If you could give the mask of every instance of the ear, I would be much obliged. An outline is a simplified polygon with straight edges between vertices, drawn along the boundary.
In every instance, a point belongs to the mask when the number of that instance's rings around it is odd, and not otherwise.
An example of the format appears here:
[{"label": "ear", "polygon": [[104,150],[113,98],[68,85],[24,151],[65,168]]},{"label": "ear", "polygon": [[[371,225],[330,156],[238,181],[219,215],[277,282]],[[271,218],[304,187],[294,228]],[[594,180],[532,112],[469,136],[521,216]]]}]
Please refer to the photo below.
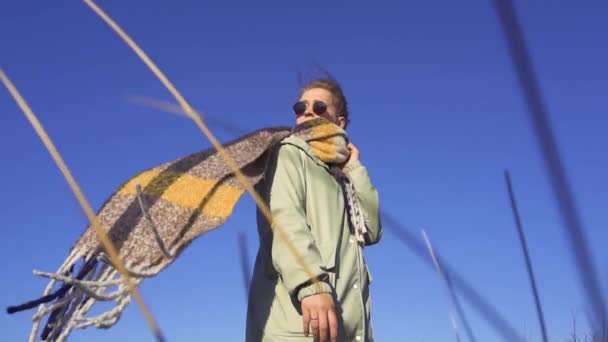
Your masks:
[{"label": "ear", "polygon": [[338,116],[337,121],[338,126],[342,128],[343,129],[345,129],[346,125],[346,118],[343,116]]}]

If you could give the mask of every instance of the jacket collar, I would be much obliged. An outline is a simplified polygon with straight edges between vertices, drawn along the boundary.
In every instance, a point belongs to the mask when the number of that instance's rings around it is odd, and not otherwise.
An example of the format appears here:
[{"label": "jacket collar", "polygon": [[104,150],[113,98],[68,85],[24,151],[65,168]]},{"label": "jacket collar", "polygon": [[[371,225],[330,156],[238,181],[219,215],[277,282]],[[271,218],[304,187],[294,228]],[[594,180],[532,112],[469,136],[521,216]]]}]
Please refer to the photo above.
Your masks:
[{"label": "jacket collar", "polygon": [[314,153],[310,145],[306,141],[301,138],[297,136],[292,134],[284,139],[280,144],[289,144],[297,147],[300,149],[310,158],[316,163],[329,171],[330,170],[329,166],[318,158]]}]

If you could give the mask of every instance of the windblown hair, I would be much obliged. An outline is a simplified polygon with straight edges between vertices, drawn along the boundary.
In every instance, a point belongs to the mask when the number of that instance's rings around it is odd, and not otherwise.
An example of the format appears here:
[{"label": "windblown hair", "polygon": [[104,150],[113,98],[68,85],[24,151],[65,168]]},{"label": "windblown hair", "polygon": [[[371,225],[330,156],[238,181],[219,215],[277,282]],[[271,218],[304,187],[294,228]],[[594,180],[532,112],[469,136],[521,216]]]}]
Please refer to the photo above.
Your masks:
[{"label": "windblown hair", "polygon": [[324,89],[331,93],[334,99],[334,104],[337,111],[336,115],[341,116],[345,118],[345,129],[350,122],[350,118],[349,113],[347,100],[340,84],[329,72],[321,68],[318,69],[323,75],[304,82],[301,73],[299,76],[299,81],[301,89],[301,94],[308,90],[317,88]]}]

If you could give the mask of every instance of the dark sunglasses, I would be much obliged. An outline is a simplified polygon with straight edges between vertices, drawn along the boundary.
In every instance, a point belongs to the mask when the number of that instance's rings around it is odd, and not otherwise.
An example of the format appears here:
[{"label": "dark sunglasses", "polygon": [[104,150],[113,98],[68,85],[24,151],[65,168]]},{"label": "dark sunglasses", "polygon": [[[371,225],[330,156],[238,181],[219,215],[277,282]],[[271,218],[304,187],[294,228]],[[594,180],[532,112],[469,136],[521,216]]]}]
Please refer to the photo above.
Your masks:
[{"label": "dark sunglasses", "polygon": [[[318,115],[322,115],[322,114],[326,113],[328,105],[322,101],[316,100],[315,100],[312,108],[314,113]],[[300,115],[304,114],[307,108],[307,103],[303,101],[299,101],[293,105],[293,110],[295,114],[299,116]]]}]

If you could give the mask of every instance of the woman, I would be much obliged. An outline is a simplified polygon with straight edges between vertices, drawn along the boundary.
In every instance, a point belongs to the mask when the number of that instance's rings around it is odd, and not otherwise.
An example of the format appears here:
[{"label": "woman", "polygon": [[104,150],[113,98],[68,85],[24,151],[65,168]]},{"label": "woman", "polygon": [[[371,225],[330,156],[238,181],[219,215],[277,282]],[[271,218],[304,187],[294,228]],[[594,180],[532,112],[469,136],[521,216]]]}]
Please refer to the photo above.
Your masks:
[{"label": "woman", "polygon": [[[373,341],[369,287],[371,280],[362,252],[363,246],[378,243],[382,232],[379,217],[378,194],[371,182],[366,169],[359,160],[359,151],[348,139],[344,131],[349,121],[347,102],[339,84],[331,79],[319,79],[306,84],[294,108],[296,123],[293,134],[283,140],[272,150],[264,178],[256,188],[269,204],[274,221],[284,232],[282,239],[258,211],[258,227],[260,242],[249,298],[246,341],[312,341],[313,337],[318,341]],[[304,267],[290,248],[288,240],[308,267]],[[319,132],[328,132],[327,127],[334,133],[318,138]]]}]

